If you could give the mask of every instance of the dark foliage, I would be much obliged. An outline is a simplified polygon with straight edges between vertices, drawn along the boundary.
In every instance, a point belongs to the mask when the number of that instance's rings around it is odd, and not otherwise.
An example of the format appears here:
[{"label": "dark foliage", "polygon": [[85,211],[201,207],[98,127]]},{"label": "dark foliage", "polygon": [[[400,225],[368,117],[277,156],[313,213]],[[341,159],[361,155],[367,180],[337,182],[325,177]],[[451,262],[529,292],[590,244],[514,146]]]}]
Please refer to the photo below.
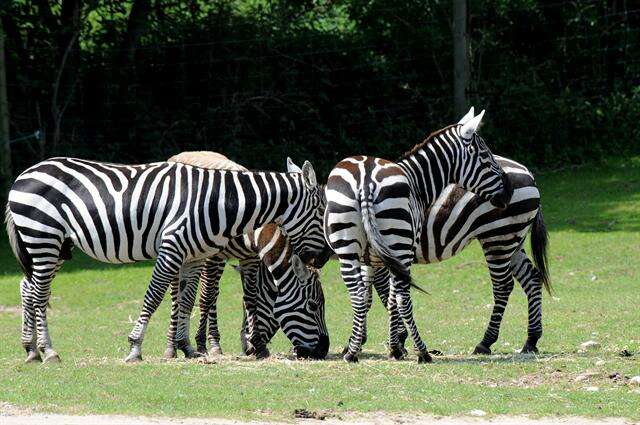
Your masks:
[{"label": "dark foliage", "polygon": [[[323,175],[343,157],[361,152],[395,159],[431,131],[454,122],[452,92],[451,6],[449,1],[386,0],[249,2],[70,0],[49,3],[44,0],[14,0],[1,11],[6,36],[7,66],[12,138],[42,129],[43,141],[27,140],[12,144],[14,173],[42,158],[61,155],[134,163],[162,160],[182,150],[216,150],[249,167],[284,169],[287,154],[297,160],[310,159]],[[471,103],[488,110],[483,135],[494,151],[538,168],[585,162],[640,150],[634,124],[640,115],[640,4],[614,0],[537,1],[533,0],[479,0],[470,2],[469,30],[471,35],[472,66]]]}]

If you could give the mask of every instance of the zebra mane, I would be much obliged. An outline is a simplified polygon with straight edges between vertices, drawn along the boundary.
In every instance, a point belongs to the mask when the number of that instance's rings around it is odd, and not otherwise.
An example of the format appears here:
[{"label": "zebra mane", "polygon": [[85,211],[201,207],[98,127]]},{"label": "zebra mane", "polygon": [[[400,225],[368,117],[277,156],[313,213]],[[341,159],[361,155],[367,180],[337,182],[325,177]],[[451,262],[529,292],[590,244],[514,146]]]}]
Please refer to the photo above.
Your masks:
[{"label": "zebra mane", "polygon": [[447,126],[431,133],[429,135],[426,139],[421,142],[417,144],[410,150],[404,153],[396,162],[406,159],[416,154],[419,150],[423,148],[434,139],[441,134],[446,131],[453,127],[460,125],[458,124],[454,124]]}]

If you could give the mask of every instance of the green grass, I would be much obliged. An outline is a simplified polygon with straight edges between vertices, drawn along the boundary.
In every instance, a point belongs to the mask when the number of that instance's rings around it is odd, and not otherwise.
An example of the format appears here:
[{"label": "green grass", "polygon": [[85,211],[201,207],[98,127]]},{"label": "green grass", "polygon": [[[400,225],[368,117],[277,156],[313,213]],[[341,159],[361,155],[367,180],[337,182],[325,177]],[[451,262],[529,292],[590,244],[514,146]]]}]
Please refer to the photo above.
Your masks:
[{"label": "green grass", "polygon": [[[53,342],[63,361],[60,365],[22,364],[25,356],[19,342],[20,323],[17,267],[5,241],[2,245],[0,296],[0,401],[32,410],[71,413],[108,413],[273,419],[292,418],[294,409],[302,408],[338,415],[342,412],[426,412],[439,415],[462,414],[476,408],[494,414],[622,416],[640,420],[640,393],[625,382],[608,378],[615,373],[625,376],[640,375],[640,159],[634,159],[539,176],[546,222],[551,232],[550,263],[555,297],[544,296],[544,334],[539,344],[540,356],[529,358],[513,354],[526,338],[526,299],[518,286],[514,291],[493,356],[474,357],[469,354],[482,335],[490,313],[491,291],[487,270],[477,243],[445,264],[413,267],[415,279],[432,293],[428,296],[415,293],[416,317],[428,346],[442,350],[447,355],[428,365],[418,365],[413,355],[405,362],[392,362],[385,359],[386,315],[377,302],[369,318],[369,339],[359,364],[344,364],[336,354],[347,339],[351,320],[348,298],[334,261],[322,271],[332,349],[328,362],[294,361],[286,356],[290,344],[280,333],[270,346],[274,359],[260,362],[238,357],[241,289],[236,274],[229,269],[223,279],[219,306],[223,348],[227,354],[213,365],[182,361],[162,362],[169,305],[165,301],[152,321],[143,347],[144,363],[135,366],[121,363],[128,349],[126,337],[138,312],[150,273],[150,265],[107,266],[81,257],[67,263],[54,283],[50,323]],[[584,354],[578,352],[579,344],[591,339],[601,342],[600,348]],[[586,371],[595,373],[587,381],[575,380]],[[624,348],[634,353],[633,358],[617,356]],[[586,387],[599,387],[597,392],[588,392]]]}]

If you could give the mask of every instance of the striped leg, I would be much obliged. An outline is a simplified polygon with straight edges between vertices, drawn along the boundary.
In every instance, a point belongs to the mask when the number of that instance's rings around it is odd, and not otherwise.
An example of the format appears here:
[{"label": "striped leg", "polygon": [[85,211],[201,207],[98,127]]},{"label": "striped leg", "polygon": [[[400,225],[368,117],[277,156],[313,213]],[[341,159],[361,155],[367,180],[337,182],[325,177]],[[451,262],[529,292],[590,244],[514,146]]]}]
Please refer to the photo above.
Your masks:
[{"label": "striped leg", "polygon": [[[390,297],[394,295],[400,315],[402,318],[412,337],[415,348],[418,354],[418,363],[427,363],[433,361],[427,350],[426,345],[421,338],[418,331],[413,314],[412,302],[410,294],[410,284],[407,280],[394,277],[391,281],[391,292]],[[398,348],[399,340],[394,339],[400,334],[397,324],[390,337],[390,344],[392,348],[392,352]],[[389,312],[393,311],[390,307]]]},{"label": "striped leg", "polygon": [[[389,305],[389,298],[391,274],[386,267],[378,267],[375,269],[374,280],[374,287],[385,309],[388,309]],[[400,349],[403,354],[390,352],[390,357],[394,358],[401,358],[408,353],[404,346],[405,342],[408,336],[408,332],[405,327],[400,318],[397,309],[397,305],[394,301],[393,305],[395,310],[393,316],[390,312],[390,320],[396,320],[393,324],[394,329],[399,329],[398,334],[398,342],[395,347]],[[391,348],[391,344],[389,344],[389,348]],[[390,327],[392,326],[390,322]]]},{"label": "striped leg", "polygon": [[141,347],[149,320],[160,304],[171,282],[176,279],[183,262],[183,256],[178,252],[172,249],[164,247],[160,252],[155,263],[150,283],[145,294],[142,310],[128,338],[131,348],[129,355],[125,358],[125,362],[134,362],[142,360]]},{"label": "striped leg", "polygon": [[244,336],[243,351],[249,355],[254,354],[259,359],[267,358],[270,354],[266,346],[267,342],[258,328],[258,316],[257,312],[258,294],[257,281],[261,260],[258,256],[246,259],[240,262],[242,286],[243,288],[243,303],[245,315],[244,321],[245,334]]},{"label": "striped leg", "polygon": [[513,257],[512,262],[513,274],[519,282],[527,296],[528,300],[528,337],[522,349],[522,353],[538,353],[537,343],[542,334],[542,285],[539,271],[533,264],[527,256],[524,250],[520,250]]},{"label": "striped leg", "polygon": [[198,284],[203,265],[203,261],[197,261],[192,263],[186,264],[180,269],[179,278],[172,281],[172,303],[170,327],[167,336],[168,342],[168,346],[164,357],[168,359],[176,357],[176,349],[180,350],[184,353],[186,358],[193,358],[203,356],[192,347],[189,338],[189,328],[191,312],[193,311]]},{"label": "striped leg", "polygon": [[31,362],[42,361],[37,345],[36,317],[32,294],[33,286],[29,279],[25,277],[21,280],[20,289],[23,312],[22,328],[22,332],[21,336],[22,344],[27,353],[26,363]]},{"label": "striped leg", "polygon": [[353,321],[352,334],[349,340],[348,350],[343,357],[346,362],[358,362],[357,354],[362,350],[362,344],[366,323],[367,308],[370,304],[369,299],[371,296],[371,288],[373,281],[373,267],[361,265],[359,261],[340,258],[342,276],[349,292],[353,313]]},{"label": "striped leg", "polygon": [[501,322],[511,293],[514,285],[512,273],[511,262],[512,253],[506,253],[502,252],[498,255],[494,255],[487,249],[485,249],[485,257],[487,261],[492,281],[494,304],[490,320],[482,340],[475,348],[473,354],[491,354],[491,346],[498,339]]},{"label": "striped leg", "polygon": [[[210,355],[221,355],[220,336],[217,319],[217,300],[219,293],[219,289],[220,279],[224,270],[226,260],[218,257],[213,257],[206,260],[200,279],[201,283],[200,302],[199,304],[200,316],[199,324],[196,335],[197,351],[201,353],[207,353],[206,342],[207,344],[207,335],[211,346]],[[207,333],[207,322],[209,326],[209,333]]]}]

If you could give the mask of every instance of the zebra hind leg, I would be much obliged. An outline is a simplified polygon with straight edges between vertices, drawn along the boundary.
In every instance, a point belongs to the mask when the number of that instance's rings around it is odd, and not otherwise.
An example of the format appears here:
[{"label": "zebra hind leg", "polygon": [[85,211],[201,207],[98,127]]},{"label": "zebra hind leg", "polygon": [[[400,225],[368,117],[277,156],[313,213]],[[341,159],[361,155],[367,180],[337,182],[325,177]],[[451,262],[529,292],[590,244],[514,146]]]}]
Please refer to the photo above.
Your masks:
[{"label": "zebra hind leg", "polygon": [[391,283],[392,287],[391,289],[395,296],[398,309],[402,318],[412,337],[414,345],[418,355],[418,363],[428,363],[432,362],[432,359],[423,340],[421,339],[413,314],[412,302],[410,294],[410,286],[408,280],[393,278]]},{"label": "zebra hind leg", "polygon": [[538,353],[537,343],[542,335],[542,283],[540,273],[527,256],[524,250],[520,250],[514,257],[512,261],[514,275],[520,284],[527,296],[528,302],[528,337],[521,351],[523,353]]},{"label": "zebra hind leg", "polygon": [[22,333],[21,337],[23,346],[27,353],[26,363],[41,362],[42,358],[37,346],[37,336],[35,310],[31,294],[32,285],[28,278],[24,277],[21,281],[20,288],[23,312],[22,327]]},{"label": "zebra hind leg", "polygon": [[[340,258],[341,266],[341,274],[349,292],[353,313],[353,319],[352,334],[350,338],[347,352],[343,355],[343,359],[348,362],[358,362],[358,355],[362,348],[362,341],[366,324],[367,306],[370,305],[369,300],[371,292],[371,286],[373,279],[373,271],[370,267],[362,266],[361,268],[359,260],[352,260],[344,258]],[[370,278],[371,282],[366,283]],[[369,288],[366,287],[369,283]],[[363,277],[366,279],[364,282]]]}]

